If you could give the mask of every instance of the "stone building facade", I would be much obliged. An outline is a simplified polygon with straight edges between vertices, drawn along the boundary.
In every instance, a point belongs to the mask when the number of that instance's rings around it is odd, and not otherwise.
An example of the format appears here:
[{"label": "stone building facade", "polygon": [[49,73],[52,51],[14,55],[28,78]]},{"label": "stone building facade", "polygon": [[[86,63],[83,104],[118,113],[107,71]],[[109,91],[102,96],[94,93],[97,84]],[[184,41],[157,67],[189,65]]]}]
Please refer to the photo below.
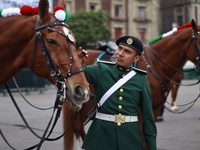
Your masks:
[{"label": "stone building facade", "polygon": [[[83,9],[88,10],[86,11],[102,9],[108,13],[107,24],[112,34],[112,40],[116,40],[119,37],[123,35],[133,35],[138,37],[142,40],[144,44],[151,40],[152,38],[156,37],[160,34],[170,31],[174,26],[182,25],[194,19],[199,25],[200,21],[200,0],[66,0],[67,8],[70,14],[73,14]],[[19,7],[23,4],[28,4],[33,3],[34,5],[40,0],[26,0],[22,1],[12,0],[0,0],[0,9],[6,8],[11,6],[12,7]],[[59,0],[49,0],[50,4],[50,8],[51,10],[57,5]]]},{"label": "stone building facade", "polygon": [[[115,40],[121,36],[126,35],[133,35],[140,38],[144,44],[153,38],[159,35],[159,0],[66,0],[67,8],[70,14],[73,14],[83,9],[88,11],[101,9],[107,12],[108,16],[107,20],[107,24],[112,34],[112,40]],[[54,5],[56,5],[58,0],[54,0]]]},{"label": "stone building facade", "polygon": [[160,0],[160,7],[161,21],[161,25],[160,32],[163,33],[164,33],[170,30],[175,26],[183,25],[184,24],[191,21],[191,19],[194,19],[197,23],[198,25],[200,22],[200,0],[164,0]]},{"label": "stone building facade", "polygon": [[[120,37],[124,35],[133,35],[140,38],[144,44],[153,38],[159,35],[159,24],[160,20],[158,19],[159,17],[159,1],[161,0],[65,0],[67,5],[67,9],[71,15],[83,9],[88,11],[93,10],[97,10],[101,9],[107,12],[108,15],[107,20],[107,25],[111,32],[112,38],[111,40],[115,40]],[[5,0],[6,1],[11,4],[15,4],[20,7],[22,3],[23,4],[29,4],[30,0],[24,0],[23,2],[15,0]],[[50,4],[50,10],[51,10],[57,5],[59,0],[49,0]],[[30,2],[38,3],[39,0],[33,0]],[[0,0],[1,1],[5,1],[4,0]]]}]

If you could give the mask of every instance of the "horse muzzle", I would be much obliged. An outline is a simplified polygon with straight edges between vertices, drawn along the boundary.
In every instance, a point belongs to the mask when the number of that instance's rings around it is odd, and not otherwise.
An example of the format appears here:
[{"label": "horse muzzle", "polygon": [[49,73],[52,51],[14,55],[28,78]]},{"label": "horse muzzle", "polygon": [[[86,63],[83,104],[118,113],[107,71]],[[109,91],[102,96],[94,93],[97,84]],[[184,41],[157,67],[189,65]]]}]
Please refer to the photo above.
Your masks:
[{"label": "horse muzzle", "polygon": [[66,91],[67,95],[66,93],[67,97],[65,98],[71,102],[73,106],[80,107],[82,107],[82,104],[88,101],[90,96],[89,88],[85,88],[78,84],[76,85],[72,88],[67,86]]}]

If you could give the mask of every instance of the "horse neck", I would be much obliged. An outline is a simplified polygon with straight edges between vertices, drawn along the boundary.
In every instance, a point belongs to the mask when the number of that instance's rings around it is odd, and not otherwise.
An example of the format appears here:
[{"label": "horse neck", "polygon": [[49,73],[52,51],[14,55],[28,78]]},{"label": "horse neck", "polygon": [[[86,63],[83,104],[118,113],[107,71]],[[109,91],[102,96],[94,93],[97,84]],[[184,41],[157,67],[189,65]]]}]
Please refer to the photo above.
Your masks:
[{"label": "horse neck", "polygon": [[[28,52],[34,47],[29,47],[29,45],[33,45],[35,44],[31,44],[33,37],[34,39],[35,33],[34,29],[35,27],[35,18],[34,16],[30,17],[22,16],[10,16],[12,17],[1,18],[0,21],[1,22],[0,26],[1,30],[0,45],[0,64],[1,64],[0,68],[0,72],[4,72],[5,76],[7,74],[10,76],[4,77],[2,77],[7,79],[7,78],[11,77],[23,68],[27,66],[27,59],[30,59],[27,56]],[[0,85],[3,80],[4,79],[0,80]]]},{"label": "horse neck", "polygon": [[[179,69],[180,71],[187,60],[186,54],[186,50],[189,44],[191,37],[191,30],[189,27],[188,29],[184,29],[184,31],[180,31],[168,37],[164,38],[156,43],[146,47],[144,51],[144,55],[146,59],[147,64],[143,65],[143,67],[148,64],[150,65],[152,70],[160,77],[162,82],[171,82],[165,78],[161,77],[164,75],[168,77],[170,80],[178,71]],[[145,66],[145,70],[150,71]],[[144,64],[145,60],[143,60]],[[177,68],[175,69],[172,68]],[[162,73],[163,75],[160,74]]]}]

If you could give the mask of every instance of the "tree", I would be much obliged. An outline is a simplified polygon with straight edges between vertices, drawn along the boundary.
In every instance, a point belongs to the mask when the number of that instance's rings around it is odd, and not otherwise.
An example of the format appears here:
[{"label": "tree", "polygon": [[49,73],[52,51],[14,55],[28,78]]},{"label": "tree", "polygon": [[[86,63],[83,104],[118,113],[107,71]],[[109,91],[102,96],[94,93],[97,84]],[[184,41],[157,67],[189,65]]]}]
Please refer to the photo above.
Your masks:
[{"label": "tree", "polygon": [[82,10],[70,16],[69,20],[67,23],[69,24],[70,28],[73,32],[73,35],[74,33],[77,40],[77,46],[83,46],[87,44],[89,42],[93,42],[101,40],[110,40],[111,33],[106,24],[106,12],[105,12],[101,10],[97,11],[93,11],[87,12],[84,10]]}]

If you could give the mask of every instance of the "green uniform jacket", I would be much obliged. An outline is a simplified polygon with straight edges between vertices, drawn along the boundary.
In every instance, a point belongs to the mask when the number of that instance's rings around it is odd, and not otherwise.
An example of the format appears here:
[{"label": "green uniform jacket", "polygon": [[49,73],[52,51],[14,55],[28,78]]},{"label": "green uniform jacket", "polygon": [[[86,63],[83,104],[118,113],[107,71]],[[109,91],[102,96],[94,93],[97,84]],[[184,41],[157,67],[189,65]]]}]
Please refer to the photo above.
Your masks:
[{"label": "green uniform jacket", "polygon": [[[138,116],[138,108],[140,108],[142,112],[143,131],[147,146],[149,150],[156,150],[156,139],[157,133],[156,126],[154,120],[153,114],[152,105],[150,94],[150,87],[147,80],[147,76],[146,72],[139,70],[135,68],[130,68],[135,70],[137,74],[128,81],[117,90],[108,98],[98,112],[109,114],[119,114],[131,116]],[[122,123],[120,127],[114,122],[106,121],[95,118],[92,123],[87,133],[86,139],[84,141],[82,148],[88,150],[142,150],[144,149],[140,132],[138,122],[134,122]],[[84,66],[86,77],[89,83],[95,86],[95,94],[97,102],[99,101],[106,91],[120,79],[123,75],[128,73],[129,70],[122,71],[116,64],[112,63],[102,63],[100,62],[95,65],[91,66]]]}]

